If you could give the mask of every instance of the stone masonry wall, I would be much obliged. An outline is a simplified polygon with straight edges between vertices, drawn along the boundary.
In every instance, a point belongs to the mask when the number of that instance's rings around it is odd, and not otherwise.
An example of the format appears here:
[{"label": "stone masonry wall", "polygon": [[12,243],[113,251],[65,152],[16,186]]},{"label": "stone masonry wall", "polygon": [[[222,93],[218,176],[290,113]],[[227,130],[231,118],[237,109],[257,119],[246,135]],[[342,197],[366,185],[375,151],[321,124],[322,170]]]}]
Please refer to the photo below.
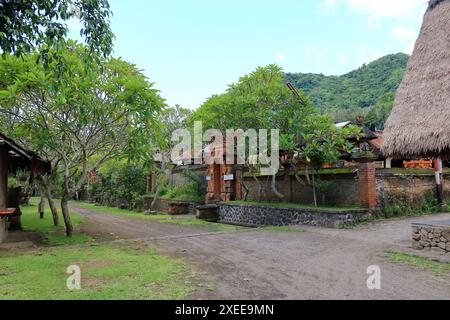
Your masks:
[{"label": "stone masonry wall", "polygon": [[[169,211],[169,203],[172,202],[188,203],[189,205],[189,214],[195,214],[196,212],[196,208],[199,204],[200,205],[204,203],[196,202],[182,201],[174,200],[158,199],[155,205],[152,209],[152,210],[163,213],[168,213]],[[153,199],[152,197],[148,197],[146,198],[145,199],[144,210],[146,210],[150,209]]]},{"label": "stone masonry wall", "polygon": [[[433,174],[393,174],[383,170],[380,170],[377,174],[377,194],[378,208],[383,209],[390,198],[395,198],[400,200],[412,207],[420,207],[427,198],[435,198],[435,178]],[[445,175],[443,180],[444,196],[446,200],[450,199],[450,183],[447,183],[449,176]]]},{"label": "stone masonry wall", "polygon": [[413,230],[412,234],[413,248],[418,249],[430,249],[438,252],[444,254],[450,252],[450,226],[437,226],[422,224],[413,224]]},{"label": "stone masonry wall", "polygon": [[370,212],[362,210],[357,210],[341,212],[330,212],[318,209],[296,209],[276,207],[270,207],[230,204],[222,203],[220,206],[220,222],[242,225],[246,225],[262,227],[268,226],[306,225],[333,228],[342,228],[346,225],[366,220],[370,217]]}]

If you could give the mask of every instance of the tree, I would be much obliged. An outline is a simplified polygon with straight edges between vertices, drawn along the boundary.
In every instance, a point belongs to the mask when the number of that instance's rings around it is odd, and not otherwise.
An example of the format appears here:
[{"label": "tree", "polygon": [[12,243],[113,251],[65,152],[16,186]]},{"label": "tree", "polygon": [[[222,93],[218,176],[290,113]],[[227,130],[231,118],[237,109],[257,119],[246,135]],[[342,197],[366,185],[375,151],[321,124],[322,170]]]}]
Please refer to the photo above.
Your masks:
[{"label": "tree", "polygon": [[365,118],[365,124],[372,130],[384,130],[384,126],[392,111],[395,97],[393,93],[392,93],[385,96],[370,110],[368,114]]},{"label": "tree", "polygon": [[0,113],[7,115],[15,126],[15,131],[20,133],[36,151],[45,150],[54,157],[53,165],[63,178],[61,207],[68,237],[72,235],[73,229],[69,213],[68,202],[86,182],[88,172],[96,170],[108,160],[121,157],[135,159],[150,153],[153,140],[152,129],[156,124],[156,116],[163,106],[164,102],[146,78],[135,66],[118,59],[103,59],[98,57],[88,65],[84,62],[88,54],[85,47],[70,41],[62,52],[66,67],[62,74],[58,68],[57,63],[50,64],[47,68],[35,63],[36,55],[28,55],[22,59],[10,56],[0,62],[0,73],[3,83],[8,83],[2,78],[6,73],[13,81],[0,92]]},{"label": "tree", "polygon": [[226,93],[213,96],[206,101],[193,115],[190,119],[190,124],[194,121],[202,121],[205,129],[212,128],[222,130],[223,132],[227,129],[278,129],[282,132],[289,132],[293,125],[292,120],[295,116],[299,117],[314,111],[309,101],[305,96],[301,94],[302,99],[306,102],[306,104],[299,101],[289,90],[284,82],[284,74],[281,67],[274,65],[269,65],[265,67],[260,67],[248,75],[241,77],[237,83],[230,85]]},{"label": "tree", "polygon": [[156,204],[161,192],[162,188],[167,184],[166,171],[169,167],[171,160],[171,152],[175,144],[172,140],[172,136],[173,132],[179,129],[184,129],[187,125],[187,119],[191,116],[192,112],[191,110],[184,108],[177,104],[175,107],[169,108],[165,108],[160,114],[158,118],[159,130],[158,130],[160,146],[158,156],[159,166],[154,166],[154,170],[156,175],[157,188],[151,205],[152,209]]},{"label": "tree", "polygon": [[35,49],[40,48],[45,44],[44,55],[51,47],[62,46],[68,31],[67,25],[63,22],[73,19],[78,19],[82,25],[81,35],[85,37],[86,42],[91,50],[108,56],[112,50],[113,34],[110,28],[109,19],[111,12],[108,0],[11,0],[0,0],[0,47],[4,56],[8,54],[14,54],[18,56],[35,51]]},{"label": "tree", "polygon": [[[194,114],[190,121],[202,121],[205,128],[212,128],[219,129],[223,132],[228,129],[241,129],[245,130],[252,129],[258,130],[263,129],[278,129],[283,137],[293,133],[298,126],[307,116],[316,112],[307,97],[300,93],[298,98],[291,92],[284,82],[284,73],[278,65],[269,65],[265,67],[260,67],[248,75],[241,77],[237,83],[231,85],[225,94],[212,96]],[[259,180],[258,172],[262,169],[258,157],[250,157],[247,153],[245,162],[258,186],[258,198],[261,198],[263,185]],[[285,196],[277,190],[275,173],[272,177],[271,190],[281,201]],[[258,150],[259,154],[268,154],[268,150]],[[244,185],[243,186],[244,191],[249,189]]]},{"label": "tree", "polygon": [[353,144],[348,140],[351,138],[359,138],[361,135],[361,129],[356,126],[348,126],[344,128],[340,128],[336,127],[331,118],[325,115],[313,115],[306,118],[297,131],[297,138],[299,142],[295,148],[290,152],[298,154],[294,161],[303,161],[306,165],[306,169],[307,175],[310,166],[312,169],[312,181],[311,185],[313,190],[314,201],[314,205],[318,206],[317,197],[317,186],[315,177],[319,170],[326,164],[331,164],[336,162],[340,158],[341,154],[349,154],[353,148]]},{"label": "tree", "polygon": [[[310,98],[313,103],[314,107],[322,113],[328,113],[336,114],[338,118],[336,121],[345,121],[355,119],[354,112],[363,113],[365,109],[375,106],[379,102],[380,98],[388,94],[395,93],[400,84],[407,66],[409,56],[403,53],[399,53],[383,57],[365,66],[344,75],[338,76],[326,76],[318,74],[289,73],[285,75],[287,81],[291,82],[303,91]],[[338,110],[346,110],[352,109],[349,115],[340,115]]]}]

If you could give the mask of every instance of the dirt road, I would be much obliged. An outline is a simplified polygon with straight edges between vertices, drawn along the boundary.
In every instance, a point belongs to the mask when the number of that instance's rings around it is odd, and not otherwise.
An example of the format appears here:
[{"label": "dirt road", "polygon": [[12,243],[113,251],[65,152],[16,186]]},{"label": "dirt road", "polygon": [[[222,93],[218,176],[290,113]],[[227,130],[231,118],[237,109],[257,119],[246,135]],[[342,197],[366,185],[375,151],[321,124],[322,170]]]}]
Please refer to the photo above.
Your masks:
[{"label": "dirt road", "polygon": [[[418,219],[404,219],[364,225],[353,230],[338,230],[302,227],[303,232],[271,232],[257,231],[217,233],[212,234],[198,227],[163,224],[152,221],[97,213],[83,209],[73,209],[88,218],[87,231],[107,234],[126,239],[144,239],[156,247],[161,254],[181,257],[191,262],[195,270],[201,273],[205,283],[213,286],[214,290],[196,293],[192,298],[199,299],[450,299],[450,275],[439,277],[429,271],[424,271],[418,268],[390,262],[386,254],[388,250],[409,251],[410,223],[416,221],[443,219],[450,219],[450,214]],[[367,288],[367,268],[375,264],[381,268],[382,289],[372,291]]]}]

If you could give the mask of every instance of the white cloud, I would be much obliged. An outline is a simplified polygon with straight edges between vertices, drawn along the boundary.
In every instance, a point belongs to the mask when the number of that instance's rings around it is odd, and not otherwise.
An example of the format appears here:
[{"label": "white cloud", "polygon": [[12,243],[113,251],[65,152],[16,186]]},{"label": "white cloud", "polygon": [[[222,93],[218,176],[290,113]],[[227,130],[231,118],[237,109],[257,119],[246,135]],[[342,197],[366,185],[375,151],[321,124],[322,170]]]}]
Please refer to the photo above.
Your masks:
[{"label": "white cloud", "polygon": [[318,5],[318,9],[322,11],[330,11],[334,9],[339,5],[344,4],[350,12],[367,16],[367,23],[369,28],[374,29],[378,29],[380,26],[380,20],[385,18],[398,19],[413,19],[416,23],[418,14],[421,17],[427,6],[429,0],[321,0]]},{"label": "white cloud", "polygon": [[286,58],[285,54],[281,53],[282,52],[277,52],[275,55],[275,61],[279,63],[286,62],[287,58]]},{"label": "white cloud", "polygon": [[325,11],[323,12],[329,11],[335,8],[339,1],[340,0],[322,0],[317,3],[317,7],[319,11]]},{"label": "white cloud", "polygon": [[406,47],[404,48],[403,52],[407,54],[412,54],[414,48],[415,42],[418,36],[418,29],[414,28],[398,26],[398,27],[393,28],[391,31],[391,36],[394,40],[399,41],[403,43],[407,43]]},{"label": "white cloud", "polygon": [[344,54],[342,53],[338,53],[337,56],[337,58],[339,62],[341,65],[345,65],[349,62],[349,58]]},{"label": "white cloud", "polygon": [[415,47],[415,43],[416,41],[414,40],[412,41],[406,46],[402,52],[406,54],[412,55],[411,54],[413,53]]},{"label": "white cloud", "polygon": [[384,56],[383,52],[376,50],[375,51],[370,48],[366,46],[362,46],[358,48],[357,53],[359,63],[357,64],[361,65],[364,64],[368,64]]},{"label": "white cloud", "polygon": [[414,28],[398,26],[398,27],[393,28],[391,31],[391,37],[394,39],[402,41],[411,41],[411,40],[416,38],[417,36],[417,30]]},{"label": "white cloud", "polygon": [[315,58],[323,58],[327,56],[327,54],[328,48],[325,46],[320,47],[315,47],[309,44],[305,44],[304,47],[304,51],[306,54]]},{"label": "white cloud", "polygon": [[358,0],[346,0],[348,8],[352,11],[364,14],[376,19],[384,18],[388,18],[411,17],[416,16],[417,10],[422,10],[426,6],[427,2],[426,0]]}]

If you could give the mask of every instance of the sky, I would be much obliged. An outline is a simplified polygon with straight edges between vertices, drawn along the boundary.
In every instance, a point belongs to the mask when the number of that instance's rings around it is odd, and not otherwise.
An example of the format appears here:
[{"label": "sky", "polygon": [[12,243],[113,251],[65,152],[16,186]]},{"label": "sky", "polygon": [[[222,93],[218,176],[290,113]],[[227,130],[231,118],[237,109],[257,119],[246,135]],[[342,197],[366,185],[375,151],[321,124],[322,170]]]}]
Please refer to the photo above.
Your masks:
[{"label": "sky", "polygon": [[[253,71],[256,67],[276,63],[287,72],[310,72],[331,75],[341,75],[388,54],[402,52],[411,54],[427,5],[427,0],[233,0],[222,1],[214,0],[109,0],[114,15],[110,21],[115,34],[114,55],[137,65],[155,85],[170,106],[177,104],[196,110],[210,95],[223,93],[231,83],[237,82],[240,77]],[[71,34],[76,39],[79,32],[78,23],[69,23]]]}]

